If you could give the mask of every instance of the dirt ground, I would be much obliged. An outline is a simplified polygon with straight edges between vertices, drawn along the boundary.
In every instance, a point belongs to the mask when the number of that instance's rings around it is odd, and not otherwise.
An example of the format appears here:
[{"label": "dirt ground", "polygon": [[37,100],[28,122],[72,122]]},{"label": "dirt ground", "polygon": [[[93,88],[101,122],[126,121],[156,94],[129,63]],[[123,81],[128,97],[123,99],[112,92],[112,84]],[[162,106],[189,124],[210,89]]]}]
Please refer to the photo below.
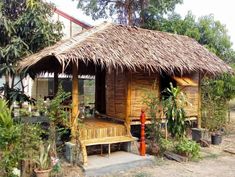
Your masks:
[{"label": "dirt ground", "polygon": [[[221,145],[216,146],[212,145],[208,148],[202,148],[201,153],[202,159],[196,162],[190,162],[180,163],[173,161],[164,159],[156,158],[153,165],[139,168],[132,169],[128,171],[120,171],[119,173],[113,174],[105,175],[105,177],[164,177],[162,176],[169,177],[228,177],[235,177],[235,154],[224,152],[224,149],[229,148],[235,150],[235,109],[231,113],[231,122],[226,129],[225,135],[223,137],[223,141]],[[76,177],[83,176],[82,172],[78,168],[68,167],[64,171],[64,176],[69,177]]]},{"label": "dirt ground", "polygon": [[226,129],[226,133],[223,137],[223,141],[221,145],[218,146],[212,145],[208,148],[202,148],[201,153],[202,159],[197,162],[178,163],[174,161],[168,160],[156,159],[154,164],[149,167],[138,168],[130,170],[131,171],[120,172],[120,174],[108,175],[114,177],[118,176],[129,177],[160,177],[164,176],[169,177],[235,177],[235,154],[231,154],[223,151],[226,149],[235,149],[235,110],[231,112],[231,122]]}]

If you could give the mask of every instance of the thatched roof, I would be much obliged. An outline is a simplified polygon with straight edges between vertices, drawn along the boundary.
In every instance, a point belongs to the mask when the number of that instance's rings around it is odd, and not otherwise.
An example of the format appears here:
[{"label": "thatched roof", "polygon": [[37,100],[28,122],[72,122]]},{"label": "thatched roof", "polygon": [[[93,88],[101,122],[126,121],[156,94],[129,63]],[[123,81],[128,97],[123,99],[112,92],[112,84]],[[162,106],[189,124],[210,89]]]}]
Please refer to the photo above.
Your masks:
[{"label": "thatched roof", "polygon": [[71,68],[71,63],[83,63],[82,67],[96,65],[103,66],[107,68],[113,68],[144,69],[156,72],[163,71],[168,73],[201,72],[214,75],[225,72],[232,72],[231,68],[215,55],[209,52],[208,50],[193,39],[186,36],[179,35],[156,31],[149,30],[133,27],[118,25],[107,23],[100,24],[101,25],[85,31],[76,35],[72,38],[67,40],[61,41],[54,45],[46,48],[41,51],[22,60],[19,65],[21,69],[25,68],[29,68],[29,71],[40,72],[54,72],[59,67],[60,73]]}]

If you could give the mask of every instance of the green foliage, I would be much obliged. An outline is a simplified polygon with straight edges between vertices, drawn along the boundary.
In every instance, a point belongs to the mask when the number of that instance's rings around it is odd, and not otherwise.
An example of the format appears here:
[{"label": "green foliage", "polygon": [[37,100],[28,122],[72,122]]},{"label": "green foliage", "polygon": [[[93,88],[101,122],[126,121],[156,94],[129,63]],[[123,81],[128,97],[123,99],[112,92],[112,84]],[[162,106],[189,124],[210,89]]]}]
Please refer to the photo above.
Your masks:
[{"label": "green foliage", "polygon": [[169,151],[173,151],[174,149],[174,144],[172,140],[168,140],[163,138],[161,138],[159,144],[160,151],[159,151],[161,156],[162,154],[163,156],[164,152]]},{"label": "green foliage", "polygon": [[22,91],[18,88],[11,88],[5,84],[4,85],[3,87],[0,87],[0,93],[5,96],[3,97],[6,99],[8,99],[8,105],[10,105],[15,101],[16,101],[20,104],[21,104],[26,101],[30,103],[34,103],[34,99],[32,99],[28,96]]},{"label": "green foliage", "polygon": [[0,163],[0,174],[4,174],[4,176],[9,177],[15,176],[12,173],[13,168],[17,168],[19,164],[19,162],[25,158],[30,158],[28,157],[30,153],[30,152],[34,151],[37,143],[40,139],[40,131],[37,126],[29,125],[26,124],[24,125],[14,123],[11,116],[11,111],[7,106],[7,102],[1,99],[0,102],[0,152],[1,156]]},{"label": "green foliage", "polygon": [[105,0],[80,0],[78,4],[78,7],[82,9],[87,15],[91,15],[93,19],[105,18],[117,16],[120,23],[123,23],[123,21],[128,21],[128,17],[133,24],[138,24],[146,18],[148,18],[149,14],[150,11],[154,11],[156,13],[160,14],[164,14],[168,12],[169,11],[173,11],[175,7],[176,4],[182,3],[182,0],[149,0],[151,1],[143,0],[137,0],[133,1],[127,0],[119,0],[115,1]]},{"label": "green foliage", "polygon": [[221,58],[224,59],[226,59],[224,55],[228,52],[226,51],[231,48],[232,44],[226,30],[225,25],[222,25],[219,21],[215,21],[213,15],[208,15],[210,16],[206,16],[199,18],[198,25],[199,30],[201,35],[199,41],[199,43],[205,46],[211,51]]},{"label": "green foliage", "polygon": [[[65,101],[70,95],[70,93],[67,93],[63,91],[62,86],[61,84],[58,89],[58,91],[55,97],[50,102],[47,109],[47,115],[50,120],[50,128],[49,139],[51,146],[52,150],[56,155],[57,150],[56,145],[56,135],[57,131],[56,130],[58,126],[67,126],[68,124],[68,115],[67,111],[64,110],[62,106],[63,101]],[[60,130],[59,128],[60,132],[62,132],[61,128]]]},{"label": "green foliage", "polygon": [[214,80],[208,79],[207,78],[203,80],[202,87],[202,122],[203,126],[207,128],[212,131],[214,131],[220,129],[226,122],[227,114],[229,107],[229,100],[233,99],[235,96],[235,77],[231,75],[225,74],[220,76]]},{"label": "green foliage", "polygon": [[51,161],[49,153],[50,153],[50,144],[47,146],[45,146],[45,145],[41,143],[39,149],[38,155],[35,157],[35,161],[37,165],[38,170],[46,170],[50,168],[51,168]]},{"label": "green foliage", "polygon": [[37,99],[35,106],[40,115],[46,114],[47,110],[47,109],[46,105],[47,107],[46,103],[45,103],[43,98],[38,98],[40,99]]},{"label": "green foliage", "polygon": [[70,97],[71,94],[63,91],[61,84],[58,89],[58,91],[55,97],[50,102],[47,109],[48,109],[48,111],[47,115],[51,121],[55,122],[56,123],[66,123],[67,113],[67,112],[63,110],[62,104],[66,99]]},{"label": "green foliage", "polygon": [[[16,70],[17,62],[27,54],[36,52],[45,47],[53,44],[60,39],[61,39],[62,35],[61,31],[62,27],[60,23],[52,21],[53,9],[52,11],[53,6],[49,4],[45,3],[40,0],[14,0],[10,1],[0,1],[0,62],[0,70],[1,74],[5,75],[6,79],[5,95],[7,100],[12,100],[13,98],[8,96],[9,86],[12,90],[15,86],[14,80],[15,76],[20,74],[20,78],[22,81],[23,75]],[[9,75],[13,78],[10,86],[9,80]],[[20,82],[23,90],[23,82]]]},{"label": "green foliage", "polygon": [[168,129],[171,134],[171,136],[177,138],[181,138],[185,136],[186,125],[185,124],[185,114],[184,107],[186,104],[187,103],[186,98],[183,92],[177,87],[173,87],[172,83],[170,83],[170,88],[167,88],[166,92],[169,94],[169,97],[165,99],[163,103],[164,107],[164,112],[166,116],[168,123]]},{"label": "green foliage", "polygon": [[161,121],[160,117],[157,117],[157,115],[161,115],[161,112],[160,107],[161,107],[159,99],[157,96],[156,88],[154,85],[154,89],[151,91],[146,91],[146,93],[144,97],[143,102],[147,107],[147,113],[148,115],[151,119],[151,123],[148,127],[147,125],[146,133],[148,138],[151,139],[152,143],[157,143],[159,142],[162,135],[161,136],[160,126],[160,122],[158,121]]},{"label": "green foliage", "polygon": [[3,128],[8,128],[12,127],[13,123],[13,121],[11,117],[11,111],[7,106],[7,102],[5,102],[5,101],[1,99],[0,102],[0,127]]},{"label": "green foliage", "polygon": [[177,153],[186,155],[192,159],[196,159],[195,160],[199,158],[200,156],[200,146],[194,141],[186,139],[188,138],[184,138],[182,139],[176,144],[175,148]]},{"label": "green foliage", "polygon": [[212,52],[214,53],[222,59],[228,62],[233,63],[235,62],[235,52],[232,48],[232,43],[228,34],[225,26],[218,21],[216,21],[212,15],[203,16],[197,20],[194,15],[190,12],[183,18],[178,14],[172,13],[166,18],[162,16],[157,15],[154,11],[151,11],[152,15],[147,19],[143,25],[144,28],[152,29],[162,31],[188,36],[193,38],[201,44],[208,48]]}]

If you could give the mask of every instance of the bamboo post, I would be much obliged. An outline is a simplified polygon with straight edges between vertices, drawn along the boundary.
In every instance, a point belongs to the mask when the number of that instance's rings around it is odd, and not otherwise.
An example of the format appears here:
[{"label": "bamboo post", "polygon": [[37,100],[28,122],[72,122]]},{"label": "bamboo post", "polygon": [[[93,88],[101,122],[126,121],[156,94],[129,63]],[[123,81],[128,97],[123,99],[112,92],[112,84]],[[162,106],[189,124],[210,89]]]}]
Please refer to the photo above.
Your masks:
[{"label": "bamboo post", "polygon": [[54,82],[53,83],[54,89],[53,94],[54,92],[54,98],[56,96],[58,89],[58,72],[54,72]]},{"label": "bamboo post", "polygon": [[198,90],[198,117],[197,124],[198,128],[201,128],[201,75],[199,72]]},{"label": "bamboo post", "polygon": [[79,112],[79,97],[78,99],[79,94],[77,93],[79,93],[78,88],[78,64],[77,66],[74,62],[72,65],[72,112],[71,123],[71,127],[72,141],[75,140],[77,131],[77,119]]},{"label": "bamboo post", "polygon": [[168,127],[167,123],[168,123],[166,119],[165,124],[165,138],[167,141],[168,137],[168,130],[167,125]]},{"label": "bamboo post", "polygon": [[130,117],[131,101],[131,75],[130,71],[128,71],[127,76],[127,85],[126,89],[127,87],[126,96],[126,112],[125,121],[128,133],[130,134]]},{"label": "bamboo post", "polygon": [[146,151],[145,138],[145,123],[146,119],[145,112],[144,110],[141,110],[140,123],[141,121],[141,131],[140,146],[140,154],[141,156],[145,156],[146,155]]}]

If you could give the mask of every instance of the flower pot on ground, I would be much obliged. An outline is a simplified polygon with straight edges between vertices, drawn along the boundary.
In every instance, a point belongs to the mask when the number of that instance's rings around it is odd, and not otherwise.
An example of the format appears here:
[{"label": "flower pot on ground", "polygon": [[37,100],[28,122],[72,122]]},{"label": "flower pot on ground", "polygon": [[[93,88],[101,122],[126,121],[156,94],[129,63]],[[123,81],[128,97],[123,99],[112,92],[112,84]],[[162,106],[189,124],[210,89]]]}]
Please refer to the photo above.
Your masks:
[{"label": "flower pot on ground", "polygon": [[192,140],[197,141],[195,142],[199,142],[201,139],[205,139],[206,134],[206,130],[202,128],[193,128],[191,129],[192,131]]},{"label": "flower pot on ground", "polygon": [[39,150],[39,154],[35,157],[35,161],[37,165],[37,167],[34,171],[37,177],[49,177],[49,176],[52,168],[50,156],[49,154],[50,152],[50,144],[47,146],[43,145],[45,144],[40,144]]},{"label": "flower pot on ground", "polygon": [[222,140],[222,136],[221,133],[212,133],[211,136],[211,144],[216,145],[217,145],[221,144]]},{"label": "flower pot on ground", "polygon": [[50,168],[51,169],[43,170],[35,169],[34,171],[37,177],[49,177],[50,175],[50,173],[52,169]]}]

